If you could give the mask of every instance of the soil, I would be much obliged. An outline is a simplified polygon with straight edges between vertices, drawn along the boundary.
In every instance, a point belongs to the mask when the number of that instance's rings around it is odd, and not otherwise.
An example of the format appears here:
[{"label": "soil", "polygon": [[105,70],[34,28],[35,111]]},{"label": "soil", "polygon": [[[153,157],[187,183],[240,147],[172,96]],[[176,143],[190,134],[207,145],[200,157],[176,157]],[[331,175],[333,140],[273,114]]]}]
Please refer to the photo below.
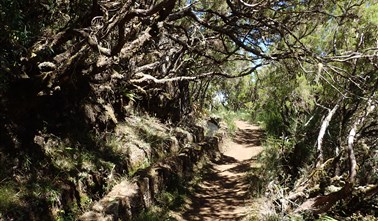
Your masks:
[{"label": "soil", "polygon": [[238,130],[233,138],[227,138],[223,144],[223,153],[221,158],[216,162],[210,164],[207,168],[201,183],[197,186],[194,192],[190,197],[190,203],[186,206],[186,210],[176,219],[182,221],[192,221],[197,220],[201,221],[228,220],[241,220],[246,216],[249,209],[253,203],[249,191],[249,185],[247,177],[249,171],[253,168],[259,167],[256,161],[257,157],[262,151],[261,140],[263,133],[260,128],[243,121],[235,121]]}]

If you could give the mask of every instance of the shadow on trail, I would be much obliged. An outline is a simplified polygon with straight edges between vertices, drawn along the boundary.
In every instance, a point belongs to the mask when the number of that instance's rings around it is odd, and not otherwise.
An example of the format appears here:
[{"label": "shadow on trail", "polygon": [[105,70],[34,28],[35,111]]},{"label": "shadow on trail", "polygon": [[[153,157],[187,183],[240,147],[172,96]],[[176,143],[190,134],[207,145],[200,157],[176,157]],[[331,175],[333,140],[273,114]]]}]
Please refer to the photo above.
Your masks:
[{"label": "shadow on trail", "polygon": [[240,144],[245,145],[248,147],[261,146],[261,140],[263,139],[264,135],[264,131],[260,129],[242,129],[244,130],[239,130],[237,131],[233,140],[236,143]]},{"label": "shadow on trail", "polygon": [[[195,190],[195,194],[191,195],[192,204],[190,209],[183,216],[185,220],[214,220],[212,217],[216,218],[215,220],[237,220],[243,217],[235,217],[239,215],[234,213],[234,212],[237,207],[245,203],[245,201],[248,197],[246,194],[249,187],[240,185],[239,181],[237,180],[243,178],[240,176],[229,178],[220,175],[215,170],[207,174],[204,178],[204,186],[198,186]],[[241,195],[240,192],[244,192]]]},{"label": "shadow on trail", "polygon": [[227,164],[236,163],[239,161],[233,157],[224,155],[223,153],[221,157],[221,158],[217,160],[214,161],[215,163],[219,165],[223,164]]},{"label": "shadow on trail", "polygon": [[[230,142],[229,149],[222,155],[220,159],[209,165],[204,170],[201,184],[196,187],[194,191],[190,196],[191,203],[188,207],[187,211],[182,214],[183,220],[197,220],[201,221],[214,220],[241,220],[246,214],[245,208],[251,200],[249,189],[250,188],[249,181],[246,174],[254,168],[250,165],[255,161],[257,155],[261,152],[253,151],[253,148],[260,148],[261,140],[263,136],[263,131],[259,129],[254,129],[246,128],[238,130],[234,139]],[[252,157],[246,160],[238,159],[244,152]],[[251,151],[257,154],[251,155]]]},{"label": "shadow on trail", "polygon": [[240,163],[236,166],[229,169],[228,170],[229,172],[236,173],[245,173],[251,170],[251,161],[244,161]]}]

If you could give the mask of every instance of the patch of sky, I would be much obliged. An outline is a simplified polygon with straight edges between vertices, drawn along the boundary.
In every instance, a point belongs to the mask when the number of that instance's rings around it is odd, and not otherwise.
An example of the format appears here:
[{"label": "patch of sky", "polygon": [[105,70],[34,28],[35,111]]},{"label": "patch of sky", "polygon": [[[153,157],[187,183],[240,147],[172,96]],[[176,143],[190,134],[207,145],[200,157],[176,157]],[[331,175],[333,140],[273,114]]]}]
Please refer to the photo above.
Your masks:
[{"label": "patch of sky", "polygon": [[278,2],[274,5],[273,5],[272,9],[276,11],[283,10],[283,9],[287,9],[289,6],[289,2],[285,1],[282,1]]},{"label": "patch of sky", "polygon": [[225,93],[221,91],[217,91],[214,96],[213,99],[213,103],[218,104],[220,104],[227,105],[227,101]]}]

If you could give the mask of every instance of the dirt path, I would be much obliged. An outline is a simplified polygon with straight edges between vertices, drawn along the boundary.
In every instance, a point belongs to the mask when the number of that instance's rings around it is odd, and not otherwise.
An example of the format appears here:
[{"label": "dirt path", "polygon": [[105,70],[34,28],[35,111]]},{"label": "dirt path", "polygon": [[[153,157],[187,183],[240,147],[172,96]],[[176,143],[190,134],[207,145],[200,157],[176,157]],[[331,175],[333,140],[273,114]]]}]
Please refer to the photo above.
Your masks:
[{"label": "dirt path", "polygon": [[248,184],[246,178],[248,170],[252,167],[257,167],[256,162],[256,156],[262,152],[261,141],[262,131],[257,127],[242,121],[235,121],[238,130],[234,139],[228,139],[224,142],[223,147],[224,153],[219,161],[210,165],[202,183],[197,188],[191,198],[191,202],[186,211],[179,220],[185,220],[189,221],[196,220],[204,221],[225,220],[240,220],[244,217],[251,202],[248,192]]}]

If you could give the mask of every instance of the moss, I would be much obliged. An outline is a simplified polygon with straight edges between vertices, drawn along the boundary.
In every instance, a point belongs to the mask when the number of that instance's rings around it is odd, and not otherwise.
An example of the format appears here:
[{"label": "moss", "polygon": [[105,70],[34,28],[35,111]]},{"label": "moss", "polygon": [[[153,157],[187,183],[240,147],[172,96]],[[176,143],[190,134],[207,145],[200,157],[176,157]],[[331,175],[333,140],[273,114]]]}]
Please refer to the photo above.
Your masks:
[{"label": "moss", "polygon": [[151,161],[150,163],[146,158],[144,161],[140,162],[140,164],[134,168],[131,168],[128,175],[131,177],[134,176],[137,171],[142,170],[150,166],[151,165]]}]

